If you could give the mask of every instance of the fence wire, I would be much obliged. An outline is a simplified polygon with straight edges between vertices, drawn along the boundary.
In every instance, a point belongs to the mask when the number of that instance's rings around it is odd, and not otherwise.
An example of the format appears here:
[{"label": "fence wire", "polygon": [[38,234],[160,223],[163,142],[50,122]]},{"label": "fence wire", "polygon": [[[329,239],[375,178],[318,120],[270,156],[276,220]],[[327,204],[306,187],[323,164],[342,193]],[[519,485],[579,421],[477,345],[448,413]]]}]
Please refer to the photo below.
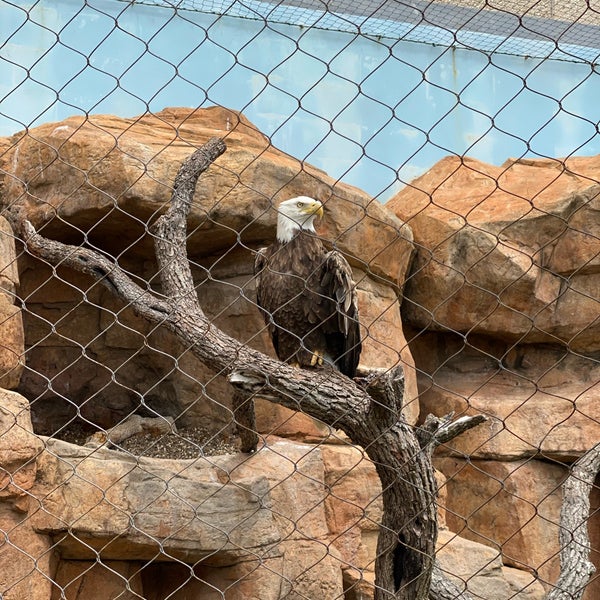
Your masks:
[{"label": "fence wire", "polygon": [[[598,68],[600,4],[588,1],[323,1],[11,1],[0,3],[0,334],[1,491],[0,590],[3,599],[335,599],[372,599],[383,493],[374,465],[342,430],[309,417],[300,401],[295,412],[256,395],[257,452],[240,452],[241,422],[226,368],[207,365],[195,354],[194,343],[144,319],[134,307],[86,273],[40,258],[8,224],[15,214],[30,220],[43,236],[111,258],[139,287],[139,294],[167,302],[153,248],[155,219],[167,209],[178,169],[212,135],[224,137],[229,149],[200,177],[188,224],[188,254],[200,305],[212,324],[249,347],[275,356],[267,325],[257,305],[254,259],[258,249],[274,241],[278,202],[296,196],[314,196],[326,205],[318,235],[349,259],[358,291],[362,344],[361,371],[404,369],[404,418],[418,429],[429,415],[485,415],[486,422],[443,445],[435,453],[439,531],[436,559],[443,573],[473,597],[491,600],[544,598],[559,574],[561,486],[575,460],[599,441],[600,269]],[[588,522],[591,561],[600,565],[600,493],[594,487]],[[600,580],[595,578],[582,598],[598,598]]]}]

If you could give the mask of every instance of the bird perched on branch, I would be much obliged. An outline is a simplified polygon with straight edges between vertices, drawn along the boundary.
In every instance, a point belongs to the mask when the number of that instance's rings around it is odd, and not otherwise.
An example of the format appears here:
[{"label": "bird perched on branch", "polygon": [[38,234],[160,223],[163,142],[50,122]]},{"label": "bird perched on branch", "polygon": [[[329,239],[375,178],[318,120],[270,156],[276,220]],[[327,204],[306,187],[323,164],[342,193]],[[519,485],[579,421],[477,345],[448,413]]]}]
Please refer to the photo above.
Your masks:
[{"label": "bird perched on branch", "polygon": [[279,204],[276,239],[272,245],[258,251],[255,262],[255,274],[257,278],[257,299],[270,334],[276,354],[280,360],[302,367],[314,367],[330,364],[349,377],[354,377],[358,365],[361,348],[357,296],[350,265],[338,251],[328,251],[316,234],[314,224],[316,217],[323,217],[323,207],[320,201],[301,195]]}]

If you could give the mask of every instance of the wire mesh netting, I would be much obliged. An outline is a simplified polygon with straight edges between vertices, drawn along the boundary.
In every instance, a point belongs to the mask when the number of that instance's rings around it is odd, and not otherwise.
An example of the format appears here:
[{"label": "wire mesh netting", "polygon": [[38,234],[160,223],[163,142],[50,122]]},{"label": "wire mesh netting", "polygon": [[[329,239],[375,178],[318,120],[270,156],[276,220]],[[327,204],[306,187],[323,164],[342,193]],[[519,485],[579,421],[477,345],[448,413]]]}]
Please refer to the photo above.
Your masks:
[{"label": "wire mesh netting", "polygon": [[[431,598],[538,599],[559,588],[560,551],[574,539],[600,564],[599,487],[592,487],[589,510],[571,530],[560,520],[564,483],[576,461],[600,441],[600,325],[599,108],[600,6],[593,2],[513,1],[215,1],[10,1],[0,2],[0,443],[1,491],[0,592],[3,599],[343,599],[413,597],[386,587],[378,569],[387,550],[382,537],[398,544],[396,586],[411,556],[426,553],[410,536],[437,513],[436,570],[456,586],[443,597],[432,585]],[[188,211],[186,242],[164,246],[158,222],[188,183],[178,173],[192,154],[216,136],[228,147],[200,176]],[[316,225],[319,257],[310,266],[300,248],[286,256],[285,243],[266,269],[280,278],[257,294],[259,250],[283,235],[287,199],[297,211],[318,200],[299,221],[306,227],[323,207]],[[438,494],[427,492],[428,471],[414,495],[394,496],[396,485],[413,484],[414,470],[433,452],[429,416],[485,417],[485,421],[439,444],[432,458]],[[380,457],[413,430],[420,455]],[[402,387],[402,417],[376,382],[388,377]],[[354,382],[337,374],[346,357],[361,354]],[[565,597],[596,599],[600,580],[592,578],[584,593],[569,588]],[[194,294],[185,293],[186,272],[177,260],[186,245]],[[399,503],[406,518],[401,524],[390,518]],[[264,297],[273,297],[277,308],[265,314]],[[358,319],[361,343],[347,333]],[[356,293],[358,317],[349,306]]]}]

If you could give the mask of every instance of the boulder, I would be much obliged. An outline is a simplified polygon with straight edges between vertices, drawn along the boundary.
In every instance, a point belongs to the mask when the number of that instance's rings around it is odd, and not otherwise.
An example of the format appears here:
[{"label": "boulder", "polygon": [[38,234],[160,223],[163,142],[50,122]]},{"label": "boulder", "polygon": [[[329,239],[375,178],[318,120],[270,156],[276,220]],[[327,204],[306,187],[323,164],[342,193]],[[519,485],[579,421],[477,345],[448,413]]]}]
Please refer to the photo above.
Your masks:
[{"label": "boulder", "polygon": [[[413,228],[416,256],[406,283],[402,312],[405,331],[417,370],[422,423],[427,414],[484,415],[488,421],[437,448],[435,466],[444,473],[448,526],[462,536],[492,546],[506,564],[540,571],[544,583],[554,582],[558,571],[557,540],[561,482],[567,472],[561,463],[571,463],[596,443],[600,435],[600,409],[598,405],[600,305],[597,291],[600,287],[600,186],[598,180],[600,156],[559,160],[509,160],[499,168],[467,157],[448,156],[398,193],[386,206]],[[589,528],[595,548],[596,515],[592,509]],[[592,582],[585,598],[598,595]],[[598,565],[598,553],[592,553],[592,560]]]},{"label": "boulder", "polygon": [[450,156],[438,162],[432,169],[399,192],[386,206],[413,228],[418,251],[406,289],[405,318],[414,326],[433,330],[483,334],[514,342],[560,343],[580,352],[589,353],[599,350],[600,331],[598,289],[600,285],[600,188],[597,181],[600,158],[557,160],[510,160],[499,168],[473,159]]},{"label": "boulder", "polygon": [[280,151],[241,114],[221,107],[202,109],[169,108],[157,113],[126,119],[108,115],[69,118],[59,123],[49,123],[12,137],[12,148],[3,155],[5,205],[19,202],[31,221],[49,237],[77,239],[85,234],[86,239],[114,252],[152,257],[151,238],[145,234],[147,227],[166,207],[170,199],[173,181],[182,162],[199,146],[214,136],[224,137],[228,149],[199,180],[190,216],[188,248],[191,256],[213,255],[246,244],[250,246],[271,238],[276,216],[273,206],[280,200],[300,195],[310,195],[325,202],[327,215],[322,227],[325,237],[349,255],[354,264],[368,267],[369,271],[397,284],[402,282],[412,254],[411,230],[391,215],[377,202],[358,189],[335,181],[323,172]]},{"label": "boulder", "polygon": [[93,558],[98,550],[104,558],[114,560],[150,560],[160,552],[187,562],[203,561],[207,564],[223,565],[235,563],[250,556],[259,548],[273,546],[285,539],[324,539],[327,533],[322,496],[323,468],[318,448],[279,441],[264,447],[250,457],[242,454],[198,459],[193,461],[141,458],[110,450],[85,448],[57,440],[47,439],[47,451],[40,460],[40,486],[37,490],[43,508],[30,516],[34,530],[46,533],[58,539],[62,557],[77,559]]},{"label": "boulder", "polygon": [[412,227],[417,251],[405,288],[403,311],[405,330],[417,368],[422,420],[427,414],[484,414],[488,421],[440,448],[439,452],[505,461],[540,455],[570,463],[592,446],[600,435],[598,403],[594,401],[600,373],[597,358],[600,322],[599,278],[600,252],[599,184],[596,180],[600,157],[559,160],[509,160],[499,168],[467,157],[447,156],[430,170],[398,193],[387,206]]},{"label": "boulder", "polygon": [[41,454],[43,445],[39,437],[33,433],[28,400],[14,391],[0,389],[0,500],[16,503],[27,497],[36,479],[37,471],[36,458]]},{"label": "boulder", "polygon": [[[253,455],[230,455],[190,460],[139,459],[114,450],[84,448],[48,438],[47,450],[40,461],[39,485],[34,492],[40,503],[39,508],[32,510],[27,521],[32,530],[51,536],[61,557],[55,581],[70,590],[68,598],[83,600],[93,587],[130,593],[131,589],[150,599],[174,593],[174,598],[197,596],[215,598],[228,589],[238,597],[260,600],[303,597],[333,599],[343,596],[342,565],[339,553],[329,540],[324,505],[326,492],[321,451],[315,446],[272,440]],[[157,555],[172,562],[168,564],[156,563]]]},{"label": "boulder", "polygon": [[362,449],[351,446],[324,445],[322,449],[325,483],[330,492],[325,499],[325,509],[329,531],[333,543],[340,552],[346,565],[346,569],[350,568],[361,573],[374,570],[373,557],[375,556],[379,525],[381,521],[382,511],[381,484],[373,464]]},{"label": "boulder", "polygon": [[445,499],[446,519],[449,528],[460,536],[491,547],[502,556],[504,564],[514,567],[530,569],[538,573],[540,581],[547,584],[556,582],[559,571],[559,542],[558,538],[560,511],[562,500],[561,485],[568,472],[563,465],[535,460],[509,462],[470,460],[462,458],[438,458],[435,462],[437,468],[443,472],[447,479],[447,495]]},{"label": "boulder", "polygon": [[9,389],[14,389],[18,386],[23,369],[24,341],[24,334],[22,316],[19,307],[15,306],[16,294],[19,282],[14,237],[11,227],[4,217],[0,216],[0,388]]},{"label": "boulder", "polygon": [[438,449],[438,453],[506,461],[541,455],[547,458],[570,462],[580,456],[594,444],[600,434],[600,405],[597,401],[600,377],[600,366],[595,359],[570,353],[557,347],[527,346],[506,354],[504,361],[495,361],[489,356],[461,353],[445,362],[429,377],[422,373],[420,377],[421,390],[420,403],[424,414],[432,413],[442,415],[454,411],[456,416],[482,414],[488,418],[487,422],[448,442]]},{"label": "boulder", "polygon": [[531,573],[519,569],[507,567],[503,565],[501,554],[496,550],[463,538],[446,529],[441,529],[438,536],[438,549],[436,557],[442,570],[461,590],[467,589],[473,597],[485,600],[542,600],[546,594],[543,587]]},{"label": "boulder", "polygon": [[49,600],[51,589],[52,552],[50,540],[42,533],[35,531],[27,515],[31,498],[35,497],[34,489],[37,473],[37,457],[41,454],[43,445],[40,439],[33,433],[28,401],[16,392],[0,389],[0,529],[3,533],[0,543],[0,588],[3,600]]},{"label": "boulder", "polygon": [[19,282],[15,245],[14,234],[10,225],[4,217],[0,215],[0,293],[1,293],[13,298],[15,297]]},{"label": "boulder", "polygon": [[149,596],[143,596],[144,591],[142,581],[144,573],[141,569],[142,564],[134,561],[86,561],[60,560],[58,564],[54,578],[55,585],[52,590],[51,600],[83,600],[87,598],[98,598],[98,590],[102,590],[102,598],[118,598],[124,600],[133,600],[142,597],[149,600]]},{"label": "boulder", "polygon": [[[264,600],[287,598],[365,598],[373,594],[374,563],[381,510],[381,487],[374,467],[362,450],[349,445],[305,444],[272,437],[253,455],[234,454],[174,460],[138,457],[123,451],[84,447],[30,434],[36,452],[21,456],[37,466],[36,476],[20,483],[27,492],[26,497],[6,496],[0,506],[0,529],[8,533],[0,551],[3,590],[9,600],[46,600],[65,596],[70,600],[85,600],[94,590],[102,589],[102,599],[119,595],[129,599],[140,595],[147,599],[200,597],[215,600],[228,590],[234,597]],[[536,585],[527,574],[499,567],[497,553],[477,543],[440,536],[440,547],[446,571],[464,579],[471,590],[485,589],[480,596],[492,600],[508,597],[507,588],[518,594],[517,598],[537,600]],[[26,401],[13,392],[6,392],[5,406],[12,398],[20,421],[11,428],[31,430]],[[455,500],[453,484],[438,476],[443,486],[440,503],[447,511]],[[496,553],[481,564],[469,557],[488,552]],[[27,444],[14,438],[15,452]]]},{"label": "boulder", "polygon": [[[226,597],[248,600],[270,600],[312,598],[331,600],[343,597],[341,571],[333,552],[324,545],[314,541],[282,542],[272,553],[229,566],[216,567],[204,564],[190,565],[176,561],[166,562],[148,562],[104,560],[100,562],[80,560],[61,560],[57,568],[55,592],[51,599],[82,600],[99,597],[97,590],[102,589],[102,600],[110,598],[157,600],[168,597],[173,600],[186,600],[190,598],[201,598],[205,600],[217,600]],[[59,588],[64,590],[64,596],[60,596]]]},{"label": "boulder", "polygon": [[[362,191],[329,178],[325,173],[280,151],[241,114],[219,107],[197,110],[174,108],[129,119],[105,115],[74,117],[13,136],[0,160],[0,171],[3,175],[1,204],[23,212],[44,235],[66,242],[91,244],[116,257],[123,268],[149,282],[159,292],[150,226],[169,203],[174,178],[183,160],[212,136],[223,137],[229,149],[199,179],[189,220],[188,252],[202,307],[215,324],[234,337],[262,351],[273,354],[264,323],[256,307],[253,274],[254,250],[274,239],[277,201],[297,195],[311,195],[325,202],[326,215],[319,229],[327,243],[341,249],[355,268],[364,335],[363,366],[390,367],[400,362],[405,366],[407,395],[406,417],[413,423],[418,415],[418,391],[413,361],[402,331],[398,302],[413,251],[411,231],[400,220]],[[220,431],[230,424],[230,388],[222,376],[207,369],[166,332],[148,325],[91,279],[63,268],[53,269],[29,256],[19,258],[21,297],[26,300],[25,325],[27,367],[18,390],[35,401],[33,408],[37,430],[50,436],[77,413],[100,427],[110,427],[132,411],[148,411],[178,418],[178,425],[198,425]],[[330,430],[302,415],[290,420],[293,413],[269,404],[257,412],[260,432],[311,438],[328,436]]]},{"label": "boulder", "polygon": [[3,600],[49,600],[53,589],[52,579],[54,564],[54,557],[51,542],[48,537],[35,531],[23,511],[12,506],[6,502],[0,502],[0,528],[2,535],[0,542],[0,588]]}]

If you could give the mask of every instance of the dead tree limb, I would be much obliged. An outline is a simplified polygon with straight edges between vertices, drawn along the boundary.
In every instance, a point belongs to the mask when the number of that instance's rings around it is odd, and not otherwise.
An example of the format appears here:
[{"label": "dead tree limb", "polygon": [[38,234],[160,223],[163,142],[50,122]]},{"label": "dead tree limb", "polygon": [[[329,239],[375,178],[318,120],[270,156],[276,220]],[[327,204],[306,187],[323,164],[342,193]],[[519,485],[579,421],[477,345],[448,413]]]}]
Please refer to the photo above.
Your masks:
[{"label": "dead tree limb", "polygon": [[580,600],[591,577],[596,570],[590,559],[590,542],[588,528],[590,505],[590,495],[594,481],[600,469],[600,442],[581,457],[572,467],[569,476],[563,485],[563,501],[561,509],[559,537],[561,566],[559,579],[547,596],[547,600]]},{"label": "dead tree limb", "polygon": [[256,428],[256,421],[254,395],[246,395],[236,388],[232,397],[232,407],[235,426],[241,443],[240,450],[244,453],[250,453],[256,450],[259,438]]},{"label": "dead tree limb", "polygon": [[[333,427],[342,428],[353,442],[363,447],[374,464],[381,481],[383,493],[383,514],[378,539],[375,572],[375,599],[423,600],[428,598],[437,536],[436,494],[437,490],[429,453],[421,448],[412,428],[401,416],[401,398],[397,394],[402,388],[403,374],[400,366],[367,384],[363,389],[337,371],[305,371],[291,368],[290,376],[297,376],[296,385],[307,377],[317,386],[317,397],[304,397],[298,391],[289,398],[293,403],[279,396],[281,389],[272,385],[280,379],[273,380],[271,373],[246,368],[233,371],[229,378],[230,383],[249,395],[256,394],[294,409],[303,411]],[[369,391],[375,396],[376,400],[370,396]],[[322,389],[325,395],[319,397]]]},{"label": "dead tree limb", "polygon": [[430,414],[426,417],[425,421],[417,430],[416,434],[422,448],[427,448],[431,455],[436,447],[455,438],[459,435],[480,424],[488,420],[486,417],[480,414],[471,416],[465,416],[453,421],[454,413],[452,412],[442,417],[438,417]]},{"label": "dead tree limb", "polygon": [[[416,432],[417,437],[421,446],[431,457],[438,446],[452,439],[487,420],[483,415],[466,416],[453,421],[454,413],[450,413],[441,418],[430,414]],[[433,567],[429,600],[473,600],[471,595],[465,589],[460,589],[442,570],[437,563]]]}]

